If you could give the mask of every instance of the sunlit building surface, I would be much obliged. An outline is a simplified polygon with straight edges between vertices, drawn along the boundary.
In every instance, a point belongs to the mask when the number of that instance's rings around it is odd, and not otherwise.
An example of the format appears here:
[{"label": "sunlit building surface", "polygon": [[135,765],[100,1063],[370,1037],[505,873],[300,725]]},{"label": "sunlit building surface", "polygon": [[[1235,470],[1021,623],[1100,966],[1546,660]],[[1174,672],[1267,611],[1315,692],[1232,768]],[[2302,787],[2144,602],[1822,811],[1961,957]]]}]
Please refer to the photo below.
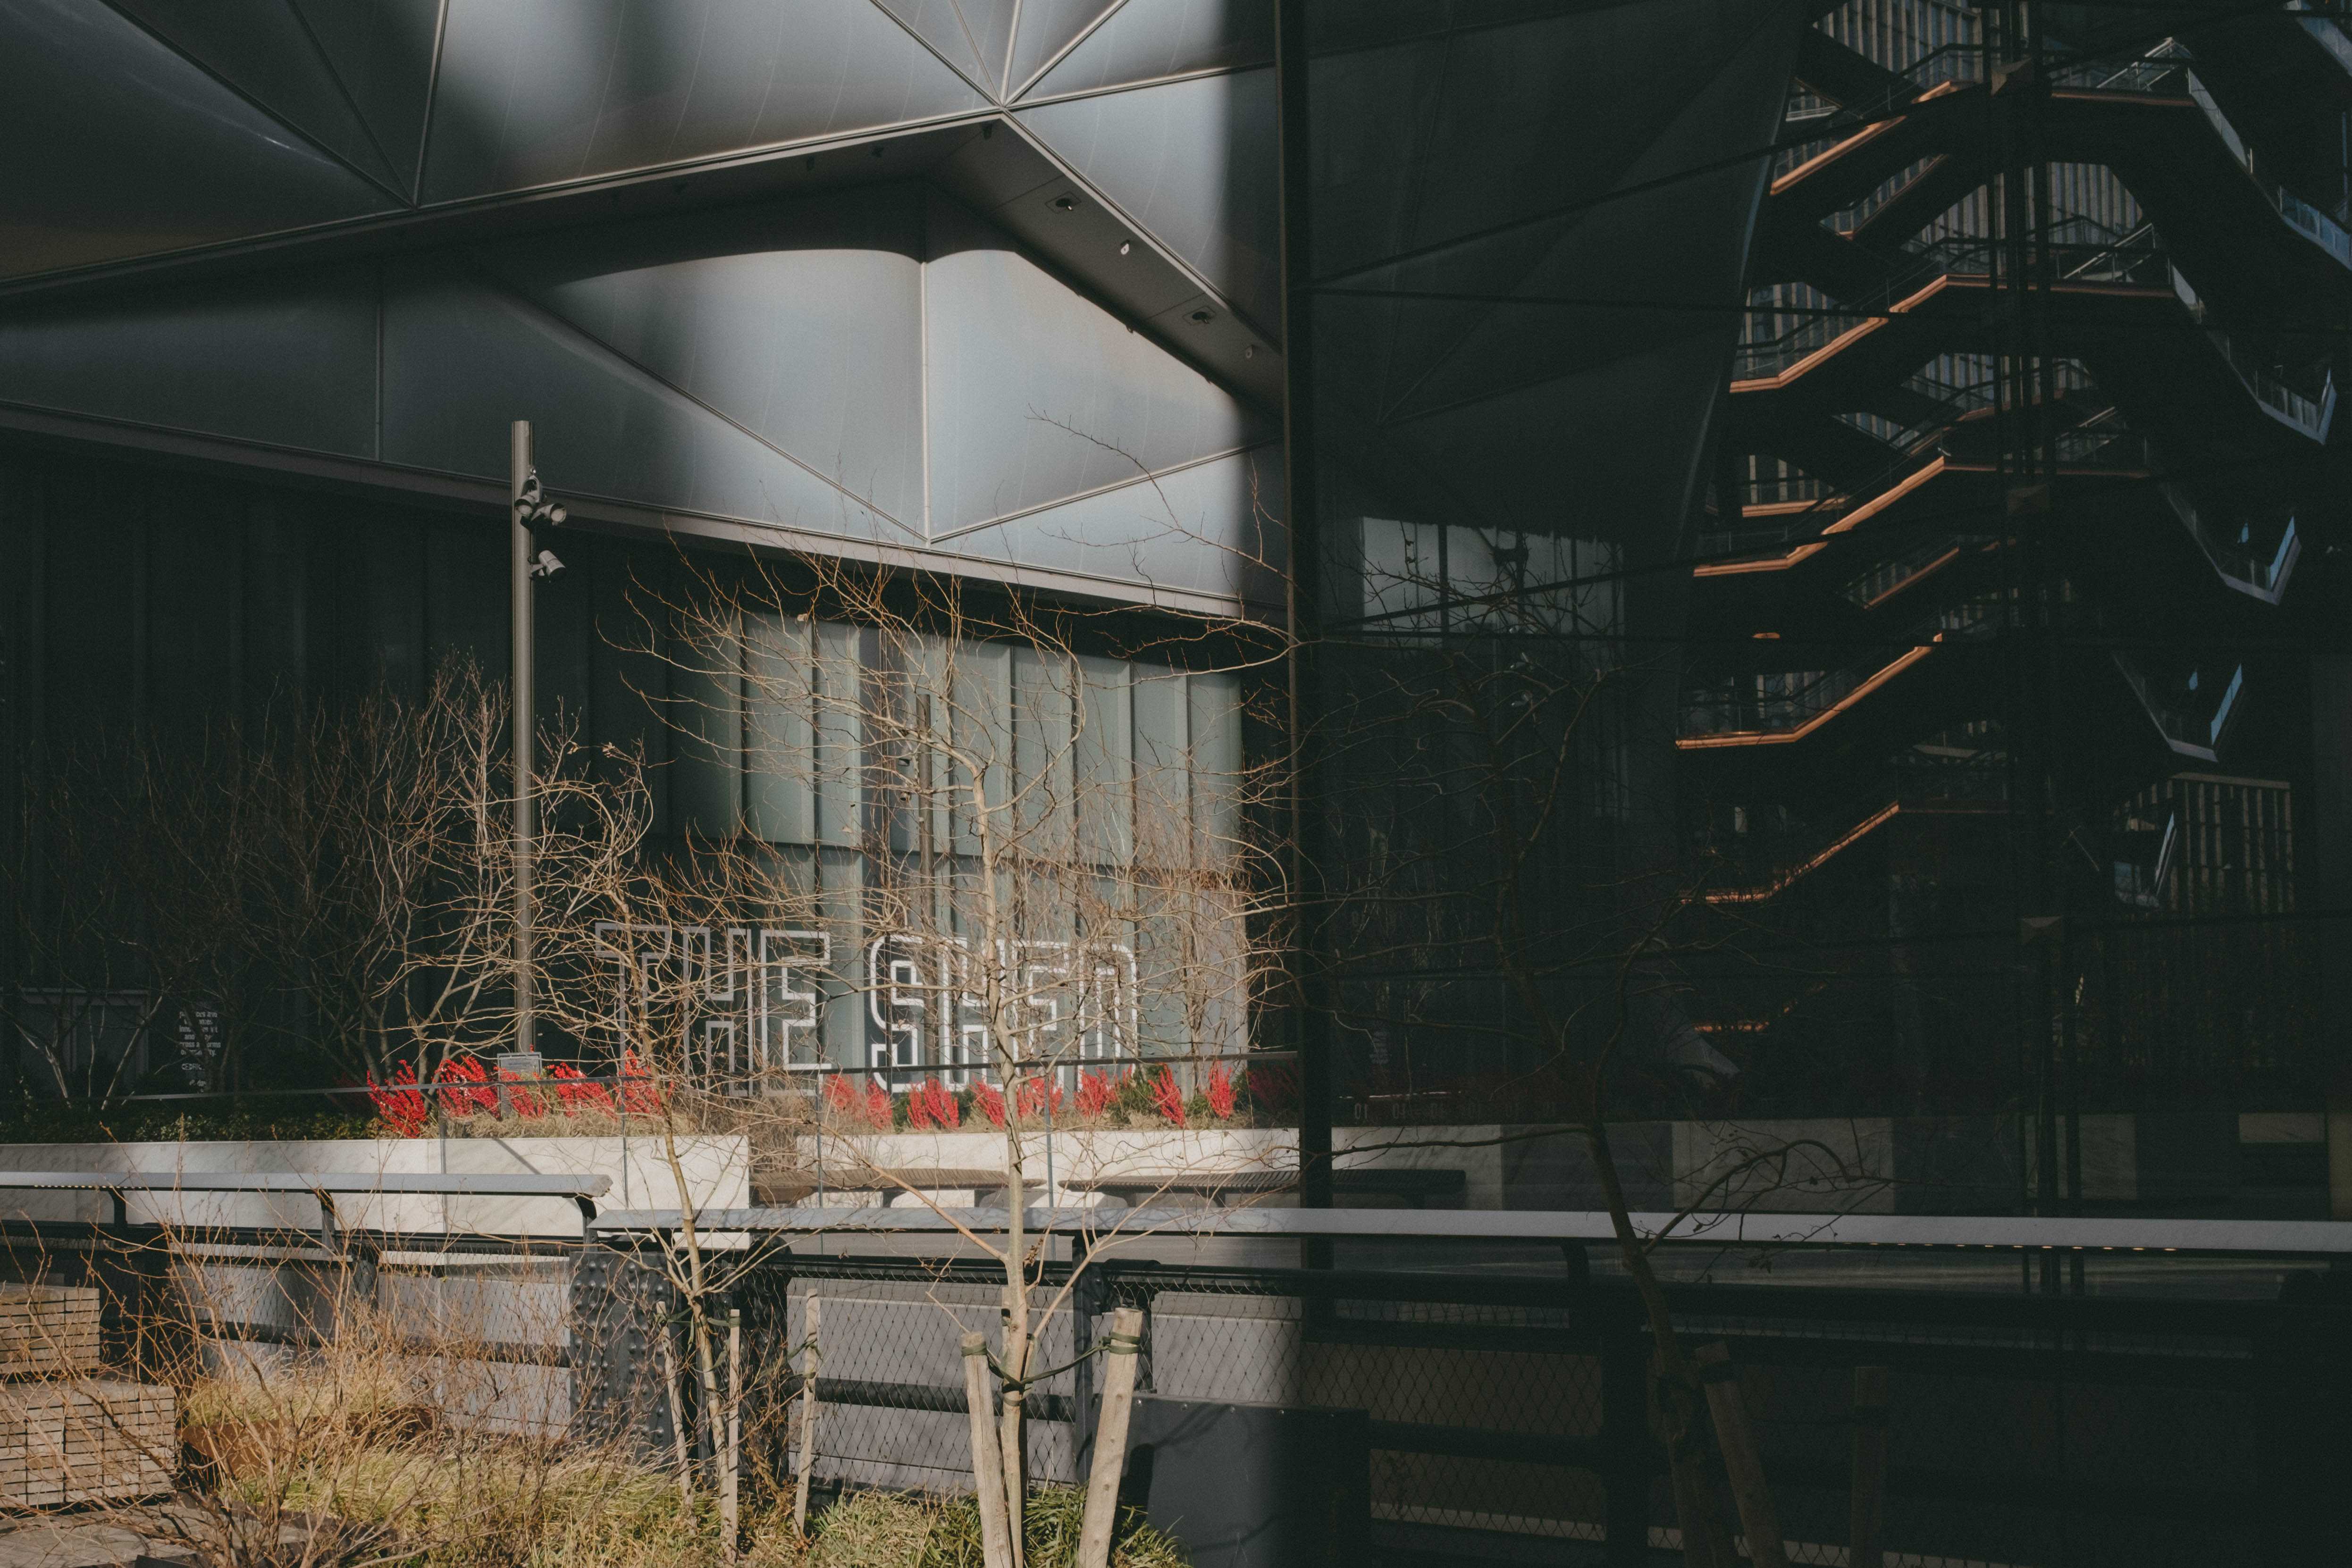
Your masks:
[{"label": "sunlit building surface", "polygon": [[[2327,7],[1777,0],[1395,6],[1337,0],[779,0],[772,5],[274,0],[239,9],[23,0],[2,14],[0,236],[0,746],[30,760],[426,682],[454,653],[506,674],[508,423],[532,422],[541,472],[581,526],[539,601],[540,695],[591,743],[647,747],[665,836],[747,822],[828,877],[859,874],[822,806],[772,815],[740,735],[685,744],[647,703],[677,672],[614,634],[641,588],[743,548],[903,565],[992,592],[1008,584],[1159,621],[1297,619],[1307,917],[1297,988],[1258,998],[1257,1042],[1305,1053],[1309,1141],[1339,1124],[1568,1121],[1605,1102],[1659,1207],[1705,1191],[1715,1152],[1762,1128],[1811,1128],[1846,1168],[1787,1199],[1922,1211],[2105,1208],[2313,1217],[2352,1210],[2344,1028],[2352,817],[2352,666],[2341,648],[2344,325],[2352,297],[2352,41]],[[1194,674],[1184,704],[1109,704],[1112,753],[1242,754],[1237,703],[1283,687],[1264,671]],[[86,1063],[208,1048],[198,1019],[142,1036],[129,982],[75,1037]],[[1513,1154],[1504,1202],[1587,1207],[1591,1179],[1557,1141]],[[845,996],[820,1031],[827,1061],[877,1062],[876,1030]],[[19,1012],[65,1005],[21,949],[0,956]],[[1087,679],[1115,692],[1159,674],[1103,657]]]}]

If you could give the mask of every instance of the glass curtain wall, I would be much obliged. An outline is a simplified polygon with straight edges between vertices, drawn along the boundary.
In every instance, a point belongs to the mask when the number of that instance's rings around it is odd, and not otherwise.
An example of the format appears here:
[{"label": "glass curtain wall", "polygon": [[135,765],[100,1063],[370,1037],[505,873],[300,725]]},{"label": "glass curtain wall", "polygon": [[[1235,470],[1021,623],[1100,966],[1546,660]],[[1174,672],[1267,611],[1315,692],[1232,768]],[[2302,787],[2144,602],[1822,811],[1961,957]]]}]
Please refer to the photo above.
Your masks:
[{"label": "glass curtain wall", "polygon": [[2352,46],[2326,9],[1857,1],[1834,8],[1723,2],[1390,13],[1306,1],[1287,13],[1284,130],[1310,864],[1325,891],[1311,973],[1328,1007],[1334,1125],[1496,1124],[1504,1204],[1591,1207],[1599,1197],[1574,1138],[1529,1135],[1542,1123],[1607,1119],[1635,1207],[2322,1216],[2352,1208],[2327,1172],[2348,1138],[2341,1014],[2347,705],[2335,547],[2344,487],[2333,425],[2352,287],[2345,141]]}]

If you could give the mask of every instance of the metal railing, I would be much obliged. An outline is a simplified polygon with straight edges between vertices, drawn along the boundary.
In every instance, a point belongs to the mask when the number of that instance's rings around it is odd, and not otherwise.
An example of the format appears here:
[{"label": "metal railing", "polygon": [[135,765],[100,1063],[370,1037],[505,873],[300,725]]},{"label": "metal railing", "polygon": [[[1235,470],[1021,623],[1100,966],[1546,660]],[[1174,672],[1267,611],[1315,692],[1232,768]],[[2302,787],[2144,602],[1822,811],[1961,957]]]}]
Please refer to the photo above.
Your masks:
[{"label": "metal railing", "polygon": [[2162,486],[2167,500],[2219,576],[2230,586],[2271,603],[2277,602],[2299,559],[2302,548],[2296,519],[2288,516],[2276,546],[2266,553],[2251,547],[2251,526],[2238,541],[2226,540],[2208,526],[2200,511],[2184,487],[2168,482]]},{"label": "metal railing", "polygon": [[[2296,1287],[2281,1301],[2014,1294],[1968,1292],[1679,1280],[1671,1260],[1748,1249],[1908,1248],[1924,1256],[2038,1258],[2065,1248],[2158,1270],[2193,1268],[2193,1256],[2302,1258],[2302,1270],[2352,1254],[2352,1225],[1775,1214],[1708,1217],[1689,1251],[1659,1255],[1669,1318],[1683,1344],[1725,1343],[1755,1427],[1793,1563],[1838,1563],[1845,1535],[1857,1366],[1886,1367],[1893,1449],[1885,1547],[1913,1558],[2036,1564],[2079,1562],[2064,1543],[2094,1538],[2137,1565],[2279,1559],[2280,1542],[2332,1528],[2333,1507],[2290,1460],[2342,1418],[2330,1401],[2296,1391],[2334,1385],[2352,1342],[2352,1307]],[[1048,1376],[1028,1394],[1028,1467],[1037,1479],[1075,1481],[1094,1439],[1095,1356],[1113,1307],[1144,1312],[1137,1388],[1143,1399],[1360,1411],[1370,1530],[1396,1549],[1512,1540],[1511,1559],[1580,1541],[1625,1564],[1681,1545],[1648,1409],[1655,1345],[1599,1214],[1244,1210],[1154,1216],[1164,1235],[1288,1240],[1536,1243],[1551,1249],[1507,1271],[1454,1266],[1437,1251],[1413,1270],[1230,1266],[1108,1255],[1037,1266],[1031,1298]],[[747,1250],[724,1301],[741,1310],[755,1400],[745,1427],[772,1434],[773,1469],[790,1474],[800,1455],[781,1412],[801,1396],[810,1303],[823,1302],[813,1475],[820,1488],[967,1490],[971,1483],[956,1339],[971,1329],[999,1343],[1003,1270],[989,1261],[787,1252],[782,1242],[825,1230],[829,1245],[855,1245],[844,1224],[899,1238],[948,1233],[946,1216],[754,1211],[706,1222],[776,1223]],[[683,1315],[667,1274],[648,1252],[677,1215],[608,1216],[605,1245],[584,1251],[575,1312],[602,1315],[597,1342],[645,1354]],[[667,1454],[671,1408],[704,1432],[688,1377],[677,1403],[610,1356],[574,1366],[584,1406]],[[1085,1248],[1096,1221],[1038,1210],[1030,1227]],[[953,1224],[1001,1230],[1004,1211],[960,1211]],[[2164,1441],[2192,1409],[2197,1443]]]},{"label": "metal railing", "polygon": [[2113,660],[2162,737],[2174,750],[2202,761],[2217,760],[2220,745],[2234,715],[2244,684],[2244,664],[2234,664],[2217,697],[2191,704],[2192,682],[2201,686],[2203,672],[2193,673],[2182,683],[2161,686],[2127,651],[2116,650]]},{"label": "metal railing", "polygon": [[1769,673],[1727,677],[1713,686],[1686,691],[1679,717],[1678,737],[1691,740],[1713,737],[1784,735],[1801,730],[1848,702],[1865,687],[1897,672],[1898,667],[1938,645],[1983,634],[2002,622],[2007,607],[1997,601],[1974,600],[1937,610],[1913,626],[1909,646],[1882,649],[1850,664],[1832,669]]},{"label": "metal railing", "polygon": [[553,1198],[574,1204],[584,1228],[595,1223],[597,1199],[611,1190],[609,1177],[530,1174],[110,1171],[0,1171],[0,1190],[92,1192],[106,1195],[112,1207],[114,1224],[128,1225],[130,1196],[219,1195],[306,1196],[319,1203],[321,1230],[331,1233],[338,1226],[337,1197],[435,1197]]},{"label": "metal railing", "polygon": [[2316,400],[2298,392],[2275,377],[2256,357],[2242,350],[2228,331],[2208,323],[2209,308],[2190,281],[2175,267],[2170,277],[2176,295],[2247,392],[2265,412],[2315,441],[2326,441],[2337,399],[2332,371],[2326,376],[2321,395]]}]

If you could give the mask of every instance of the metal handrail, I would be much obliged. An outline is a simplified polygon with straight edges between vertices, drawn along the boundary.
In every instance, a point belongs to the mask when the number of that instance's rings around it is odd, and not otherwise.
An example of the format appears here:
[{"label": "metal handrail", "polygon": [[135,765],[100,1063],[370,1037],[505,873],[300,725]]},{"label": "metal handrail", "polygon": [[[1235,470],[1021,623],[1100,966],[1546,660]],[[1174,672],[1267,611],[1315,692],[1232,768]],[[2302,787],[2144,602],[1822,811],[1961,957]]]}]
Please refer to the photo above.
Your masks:
[{"label": "metal handrail", "polygon": [[[1687,1216],[1642,1211],[1630,1217],[1638,1235],[1672,1243],[1786,1248],[1914,1248],[2099,1250],[2298,1257],[2352,1256],[2352,1221],[2238,1220],[1711,1212]],[[1317,1209],[1242,1206],[1222,1208],[1026,1209],[1024,1231],[1092,1239],[1111,1234],[1539,1242],[1610,1240],[1616,1236],[1612,1215],[1604,1211],[1372,1209]],[[1011,1213],[1005,1208],[709,1208],[692,1215],[698,1231],[806,1235],[832,1232],[1001,1233],[1010,1228]],[[676,1208],[609,1212],[594,1227],[602,1236],[667,1233],[682,1228],[686,1217]]]},{"label": "metal handrail", "polygon": [[2314,400],[2292,390],[2242,353],[2228,332],[2207,323],[2208,307],[2192,283],[2176,267],[2171,270],[2174,292],[2255,402],[2278,419],[2315,440],[2326,442],[2331,427],[2337,395],[2331,371],[2327,375],[2319,399]]},{"label": "metal handrail", "polygon": [[1732,681],[1780,679],[1790,683],[1784,691],[1724,694],[1702,688],[1685,695],[1677,732],[1682,737],[1780,733],[1797,728],[1832,709],[1868,683],[1885,674],[1925,649],[1979,632],[2005,615],[2005,606],[1990,601],[1974,600],[1938,610],[1913,626],[1910,643],[1904,648],[1881,650],[1867,660],[1828,670],[1776,673],[1761,676],[1732,676]]},{"label": "metal handrail", "polygon": [[579,1208],[583,1225],[593,1226],[596,1217],[595,1199],[610,1192],[610,1177],[599,1176],[555,1176],[508,1173],[252,1173],[110,1171],[84,1172],[0,1171],[0,1189],[100,1192],[111,1197],[117,1224],[127,1223],[127,1196],[133,1193],[288,1194],[309,1196],[319,1201],[329,1225],[334,1224],[334,1197],[344,1196],[540,1197],[567,1198]]}]

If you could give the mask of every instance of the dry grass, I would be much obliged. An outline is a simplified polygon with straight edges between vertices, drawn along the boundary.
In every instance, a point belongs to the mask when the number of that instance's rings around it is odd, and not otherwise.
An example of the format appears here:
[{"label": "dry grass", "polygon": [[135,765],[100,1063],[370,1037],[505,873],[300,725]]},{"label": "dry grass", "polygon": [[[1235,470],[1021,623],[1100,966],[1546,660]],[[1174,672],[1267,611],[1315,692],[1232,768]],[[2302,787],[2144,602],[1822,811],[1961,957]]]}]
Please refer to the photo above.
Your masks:
[{"label": "dry grass", "polygon": [[[431,1338],[417,1337],[418,1313],[352,1300],[348,1279],[330,1271],[305,1322],[321,1337],[290,1348],[220,1338],[203,1325],[233,1320],[243,1303],[213,1266],[177,1271],[185,1320],[151,1337],[142,1354],[179,1394],[180,1432],[158,1434],[157,1463],[183,1473],[184,1489],[172,1508],[121,1504],[121,1521],[217,1568],[724,1568],[728,1558],[709,1490],[682,1499],[675,1474],[634,1451],[625,1440],[592,1441],[577,1432],[534,1368],[480,1355],[480,1324],[456,1333],[449,1313],[437,1316]],[[769,1478],[752,1477],[736,1562],[743,1568],[982,1568],[979,1519],[972,1500],[873,1493],[852,1495],[817,1515],[809,1541],[799,1540]],[[1041,1488],[1025,1511],[1030,1568],[1068,1568],[1075,1559],[1084,1500],[1074,1488]],[[1117,1568],[1183,1568],[1182,1552],[1137,1517],[1124,1521],[1113,1556]]]},{"label": "dry grass", "polygon": [[[846,1497],[814,1521],[813,1546],[803,1561],[812,1568],[983,1568],[978,1507],[969,1498],[938,1500],[877,1492]],[[1083,1492],[1074,1488],[1044,1488],[1032,1494],[1024,1510],[1027,1562],[1034,1568],[1068,1568],[1075,1561],[1083,1514]],[[1176,1544],[1130,1511],[1114,1542],[1113,1568],[1184,1568],[1188,1561]]]},{"label": "dry grass", "polygon": [[[388,1442],[374,1462],[346,1458],[331,1467],[247,1468],[226,1479],[225,1495],[259,1517],[305,1520],[316,1540],[307,1555],[319,1563],[413,1563],[423,1568],[719,1568],[722,1556],[714,1510],[704,1498],[688,1512],[670,1477],[602,1457],[567,1458],[551,1445],[514,1443],[501,1458],[477,1451],[465,1463],[425,1461]],[[808,1543],[794,1541],[788,1509],[767,1510],[751,1519],[739,1560],[746,1568],[983,1568],[977,1509],[970,1499],[936,1500],[871,1491],[847,1497],[816,1517]],[[1025,1515],[1031,1568],[1068,1568],[1075,1559],[1084,1500],[1076,1489],[1050,1488],[1034,1494]],[[1114,1568],[1184,1568],[1187,1559],[1173,1542],[1131,1515],[1114,1550]]]},{"label": "dry grass", "polygon": [[[217,1545],[205,1554],[230,1568],[374,1568],[397,1563],[425,1568],[719,1568],[724,1561],[714,1502],[705,1494],[688,1506],[670,1475],[638,1464],[623,1450],[558,1437],[482,1434],[437,1418],[415,1384],[366,1354],[322,1356],[301,1370],[202,1379],[187,1389],[185,1435],[206,1460],[197,1476],[209,1499]],[[788,1508],[752,1511],[738,1560],[747,1568],[982,1568],[979,1518],[973,1502],[872,1492],[849,1496],[817,1516],[807,1543],[793,1538]],[[1084,1498],[1075,1488],[1041,1488],[1024,1512],[1031,1568],[1066,1568],[1075,1559]],[[1175,1543],[1130,1515],[1114,1551],[1115,1568],[1184,1568]]]}]

